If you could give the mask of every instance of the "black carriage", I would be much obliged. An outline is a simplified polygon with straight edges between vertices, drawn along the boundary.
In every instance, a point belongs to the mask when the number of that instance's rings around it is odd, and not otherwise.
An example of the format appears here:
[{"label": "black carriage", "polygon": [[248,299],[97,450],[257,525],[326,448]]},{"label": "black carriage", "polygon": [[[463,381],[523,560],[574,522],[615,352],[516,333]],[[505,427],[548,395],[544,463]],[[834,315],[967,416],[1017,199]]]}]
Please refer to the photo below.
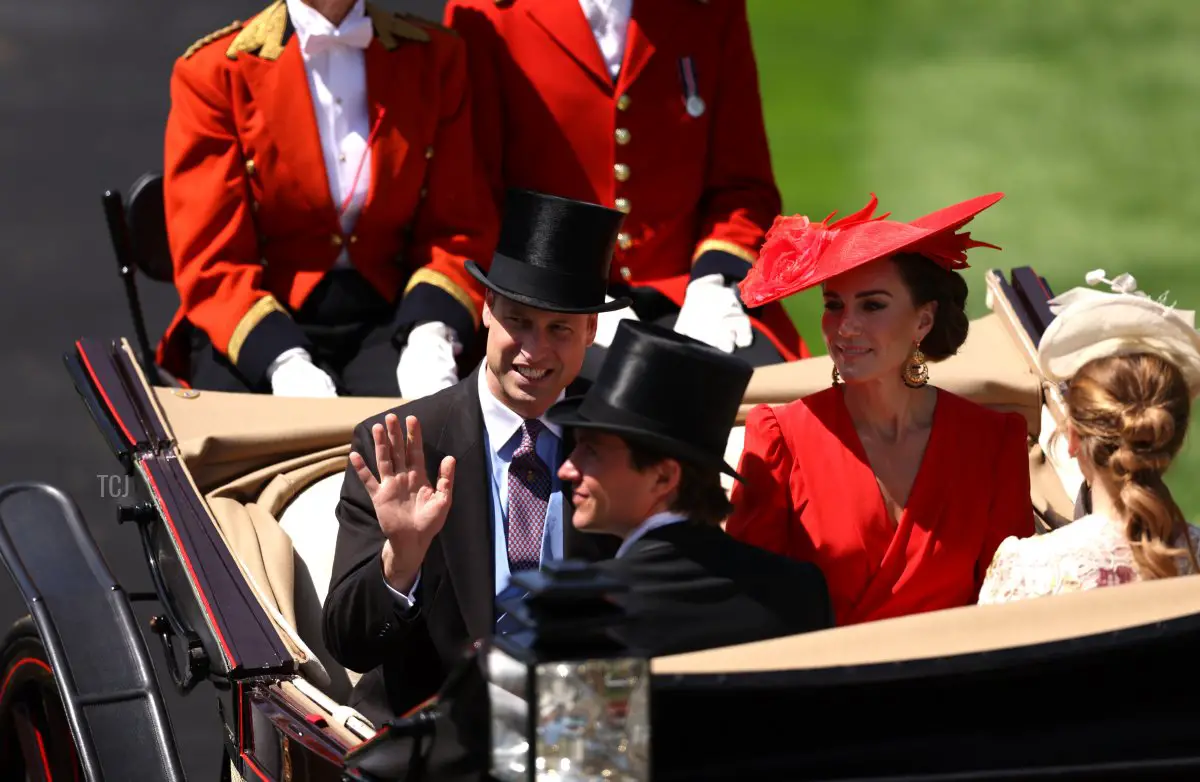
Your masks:
[{"label": "black carriage", "polygon": [[[141,546],[155,588],[152,595],[129,594],[111,577],[73,501],[46,483],[0,488],[0,553],[31,613],[11,629],[4,645],[0,686],[0,748],[4,771],[17,779],[180,780],[183,776],[154,668],[162,665],[182,693],[204,680],[214,683],[228,779],[295,781],[443,778],[437,764],[440,702],[394,723],[376,725],[344,704],[357,674],[336,664],[321,642],[320,615],[337,527],[332,512],[354,425],[396,400],[351,398],[311,400],[194,391],[147,375],[142,355],[128,343],[81,338],[66,355],[67,370],[102,437],[138,494],[114,508],[130,546]],[[998,606],[975,606],[648,661],[649,706],[632,716],[650,754],[653,779],[1195,779],[1200,771],[1191,665],[1200,653],[1200,575]],[[1076,497],[1043,434],[1061,414],[1061,399],[1034,369],[1034,344],[1049,320],[1048,289],[1032,270],[988,274],[990,314],[975,321],[963,353],[938,367],[938,384],[994,408],[1021,411],[1029,424],[1033,497],[1042,530],[1071,521]],[[787,402],[828,383],[829,359],[820,357],[757,371],[742,412],[758,402]],[[143,634],[130,607],[133,600],[155,600],[162,609]],[[579,762],[590,750],[543,742],[538,751]],[[573,778],[552,762],[537,778]],[[741,432],[734,430],[728,456],[736,460]],[[144,638],[158,639],[161,648],[151,655]],[[623,778],[610,768],[595,779]],[[486,780],[488,768],[464,772]]]}]

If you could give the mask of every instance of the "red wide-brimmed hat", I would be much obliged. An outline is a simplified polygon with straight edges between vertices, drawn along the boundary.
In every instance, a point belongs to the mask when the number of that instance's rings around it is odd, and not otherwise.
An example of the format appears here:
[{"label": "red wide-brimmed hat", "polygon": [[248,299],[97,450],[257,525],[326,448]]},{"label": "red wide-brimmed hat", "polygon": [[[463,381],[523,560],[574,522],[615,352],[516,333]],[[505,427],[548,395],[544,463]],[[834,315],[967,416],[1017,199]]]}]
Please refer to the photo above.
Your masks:
[{"label": "red wide-brimmed hat", "polygon": [[872,261],[902,252],[924,255],[945,268],[955,270],[967,268],[966,250],[976,247],[1000,248],[995,245],[972,240],[969,233],[956,232],[978,214],[1001,199],[1004,193],[983,195],[939,210],[909,223],[887,220],[890,213],[872,217],[878,201],[872,192],[869,203],[860,211],[831,223],[836,211],[817,224],[804,215],[778,216],[767,234],[757,260],[739,287],[746,307],[757,307],[812,287],[830,278]]}]

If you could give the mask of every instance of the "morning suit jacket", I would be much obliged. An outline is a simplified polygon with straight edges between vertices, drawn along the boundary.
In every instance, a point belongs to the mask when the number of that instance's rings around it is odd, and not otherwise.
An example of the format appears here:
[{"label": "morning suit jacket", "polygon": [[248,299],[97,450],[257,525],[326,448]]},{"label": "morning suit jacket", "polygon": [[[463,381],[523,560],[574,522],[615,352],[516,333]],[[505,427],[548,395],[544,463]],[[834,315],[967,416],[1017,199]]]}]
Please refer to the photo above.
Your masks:
[{"label": "morning suit jacket", "polygon": [[422,320],[441,321],[454,328],[462,344],[472,344],[480,322],[484,288],[465,270],[467,258],[489,267],[499,225],[474,148],[464,42],[439,25],[365,4],[375,33],[364,54],[368,119],[372,127],[369,191],[351,234],[344,233],[331,192],[299,38],[293,31],[285,0],[277,0],[246,23],[236,23],[197,42],[175,62],[170,81],[171,108],[166,124],[163,187],[165,217],[180,305],[158,348],[157,362],[178,377],[189,378],[187,322],[206,333],[216,351],[227,357],[252,384],[262,379],[270,363],[284,350],[305,345],[307,337],[292,319],[344,250],[354,268],[395,311],[396,334]]},{"label": "morning suit jacket", "polygon": [[624,643],[645,655],[660,656],[769,639],[832,627],[835,621],[824,576],[814,564],[798,562],[734,539],[719,528],[686,521],[651,529],[618,558],[595,565],[599,571],[624,581],[631,589],[614,597],[625,610],[627,619],[618,635]]},{"label": "morning suit jacket", "polygon": [[[626,213],[610,269],[615,296],[621,285],[657,290],[678,307],[692,278],[714,273],[740,280],[749,268],[782,205],[771,162],[745,0],[634,0],[621,68],[614,82],[578,0],[449,0],[442,20],[466,41],[477,148],[498,207],[507,187],[520,187],[614,207]],[[750,312],[757,330],[769,338],[786,361],[808,356],[808,350],[781,304],[774,303]],[[706,106],[697,117],[688,112],[685,97],[690,82]]]},{"label": "morning suit jacket", "polygon": [[[435,477],[444,455],[455,456],[456,468],[453,502],[441,532],[435,536],[425,558],[415,596],[415,617],[407,618],[384,581],[380,556],[384,541],[368,494],[352,467],[348,468],[336,514],[339,526],[330,587],[323,609],[324,642],[334,658],[348,669],[365,673],[351,695],[351,704],[378,724],[390,716],[402,713],[435,693],[475,640],[491,638],[495,623],[495,592],[489,466],[478,387],[478,370],[452,387],[393,409],[402,424],[409,414],[421,421],[427,472]],[[583,534],[573,527],[569,492],[563,492],[563,557],[595,561],[613,557],[620,541],[613,536]],[[362,456],[373,473],[378,476],[371,426],[384,421],[386,411],[357,425],[352,448]],[[487,736],[486,700],[469,716]],[[564,432],[563,457],[571,450],[569,436]]]}]

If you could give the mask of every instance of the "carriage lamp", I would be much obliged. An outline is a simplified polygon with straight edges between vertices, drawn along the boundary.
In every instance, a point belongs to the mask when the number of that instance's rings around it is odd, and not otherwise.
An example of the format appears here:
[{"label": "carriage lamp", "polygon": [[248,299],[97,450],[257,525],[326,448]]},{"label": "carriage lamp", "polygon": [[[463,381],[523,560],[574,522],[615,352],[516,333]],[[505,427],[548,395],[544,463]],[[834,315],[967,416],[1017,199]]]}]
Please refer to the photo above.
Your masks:
[{"label": "carriage lamp", "polygon": [[491,776],[504,782],[585,782],[632,782],[650,779],[650,659],[634,654],[613,635],[625,616],[611,596],[627,588],[620,582],[597,573],[587,562],[561,561],[513,576],[512,583],[525,591],[522,596],[500,601],[500,609],[515,618],[517,630],[493,638],[487,651],[486,664],[491,716]]}]

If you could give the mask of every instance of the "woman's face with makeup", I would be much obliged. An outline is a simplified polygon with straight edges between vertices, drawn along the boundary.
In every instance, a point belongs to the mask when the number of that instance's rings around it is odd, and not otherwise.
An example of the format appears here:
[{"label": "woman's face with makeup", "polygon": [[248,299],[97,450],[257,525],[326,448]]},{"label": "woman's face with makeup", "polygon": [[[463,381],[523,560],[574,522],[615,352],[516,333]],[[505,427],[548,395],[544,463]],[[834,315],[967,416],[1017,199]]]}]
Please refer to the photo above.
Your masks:
[{"label": "woman's face with makeup", "polygon": [[894,262],[888,257],[858,267],[828,280],[822,285],[825,306],[822,322],[822,333],[828,351],[843,381],[847,383],[863,382],[889,376],[900,378],[901,368],[910,358],[915,344],[923,338],[933,324],[934,304],[930,303],[917,307]]}]

